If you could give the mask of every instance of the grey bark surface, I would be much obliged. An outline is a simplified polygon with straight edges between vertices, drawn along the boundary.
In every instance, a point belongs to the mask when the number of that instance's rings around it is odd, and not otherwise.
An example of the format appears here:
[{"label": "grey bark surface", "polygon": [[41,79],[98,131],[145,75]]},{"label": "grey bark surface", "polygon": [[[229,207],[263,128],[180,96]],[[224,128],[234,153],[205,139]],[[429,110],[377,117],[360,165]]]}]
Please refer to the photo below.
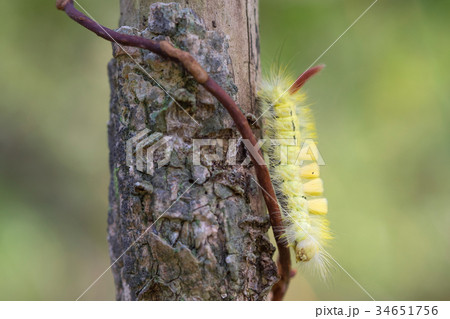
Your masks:
[{"label": "grey bark surface", "polygon": [[[109,193],[108,238],[112,263],[117,260],[112,268],[118,300],[264,300],[277,279],[276,267],[272,259],[274,249],[268,239],[269,220],[262,203],[260,190],[252,178],[252,168],[248,165],[230,165],[230,159],[236,154],[236,164],[241,163],[247,155],[233,122],[223,107],[178,65],[147,51],[134,48],[125,48],[132,58],[119,47],[113,46],[114,59],[108,64],[111,89],[110,119],[108,126],[111,180]],[[177,47],[190,52],[206,70],[237,102],[244,113],[254,113],[256,82],[259,76],[259,63],[257,19],[257,1],[182,0],[177,3],[155,3],[151,1],[139,1],[121,0],[121,32],[161,40],[169,40]],[[168,137],[168,144],[157,149],[147,171],[138,168],[136,158],[132,165],[127,160],[127,141],[146,129],[154,143]],[[195,139],[219,139],[218,145],[201,148],[201,165],[194,164],[193,146]],[[216,153],[219,148],[224,155],[222,160],[212,160],[206,155]]]}]

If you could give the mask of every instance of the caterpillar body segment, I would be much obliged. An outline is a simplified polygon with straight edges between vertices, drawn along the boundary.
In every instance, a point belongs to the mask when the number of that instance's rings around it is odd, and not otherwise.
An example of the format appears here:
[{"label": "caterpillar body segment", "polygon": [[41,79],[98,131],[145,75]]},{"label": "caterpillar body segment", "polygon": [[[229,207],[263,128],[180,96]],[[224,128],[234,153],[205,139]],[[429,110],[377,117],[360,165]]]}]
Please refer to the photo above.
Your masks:
[{"label": "caterpillar body segment", "polygon": [[323,67],[319,66],[307,71],[290,87],[291,79],[280,72],[263,80],[261,89],[258,94],[260,102],[260,111],[262,115],[262,123],[263,137],[266,141],[262,148],[266,160],[269,166],[271,176],[279,203],[281,207],[286,241],[295,250],[297,261],[325,278],[329,267],[329,259],[324,247],[331,238],[327,217],[328,207],[326,198],[322,197],[324,188],[319,169],[318,159],[303,150],[305,143],[312,140],[315,144],[317,139],[314,121],[310,108],[304,104],[305,95],[298,91],[308,78],[319,71]]}]

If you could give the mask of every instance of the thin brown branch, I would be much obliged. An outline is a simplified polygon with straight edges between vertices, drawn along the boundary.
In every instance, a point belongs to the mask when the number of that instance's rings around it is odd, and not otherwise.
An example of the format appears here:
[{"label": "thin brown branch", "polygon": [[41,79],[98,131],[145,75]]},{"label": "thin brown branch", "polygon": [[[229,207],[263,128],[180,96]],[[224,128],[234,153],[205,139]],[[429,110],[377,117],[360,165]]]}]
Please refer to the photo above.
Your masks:
[{"label": "thin brown branch", "polygon": [[[252,145],[257,148],[257,140],[248,123],[247,119],[230,96],[215,82],[189,53],[175,48],[167,41],[158,42],[140,37],[122,34],[100,25],[83,14],[74,7],[73,0],[57,0],[56,5],[58,9],[65,11],[68,16],[75,21],[104,39],[126,46],[142,48],[182,64],[198,83],[205,87],[226,109],[235,123],[237,128],[244,139],[249,140]],[[258,180],[263,189],[263,196],[269,212],[270,220],[279,252],[278,269],[280,279],[274,286],[272,290],[272,300],[282,300],[287,290],[290,279],[294,274],[291,270],[291,261],[289,248],[284,243],[281,239],[283,226],[281,212],[271,180],[268,168],[265,164],[260,150],[255,154],[250,154]]]}]

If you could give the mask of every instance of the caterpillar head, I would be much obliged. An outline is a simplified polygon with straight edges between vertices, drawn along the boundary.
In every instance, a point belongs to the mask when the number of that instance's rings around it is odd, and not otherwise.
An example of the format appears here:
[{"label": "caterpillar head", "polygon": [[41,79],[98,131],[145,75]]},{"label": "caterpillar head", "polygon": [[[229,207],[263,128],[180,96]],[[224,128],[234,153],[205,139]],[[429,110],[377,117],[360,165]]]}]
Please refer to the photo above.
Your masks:
[{"label": "caterpillar head", "polygon": [[330,261],[331,258],[327,252],[321,248],[319,244],[311,238],[307,238],[297,243],[295,248],[297,260],[306,271],[310,271],[320,276],[324,280],[326,281],[328,277],[330,269],[332,268]]},{"label": "caterpillar head", "polygon": [[306,239],[301,241],[296,244],[295,250],[296,254],[296,258],[298,262],[305,262],[309,261],[315,256],[319,249],[318,245],[314,241],[309,238]]}]

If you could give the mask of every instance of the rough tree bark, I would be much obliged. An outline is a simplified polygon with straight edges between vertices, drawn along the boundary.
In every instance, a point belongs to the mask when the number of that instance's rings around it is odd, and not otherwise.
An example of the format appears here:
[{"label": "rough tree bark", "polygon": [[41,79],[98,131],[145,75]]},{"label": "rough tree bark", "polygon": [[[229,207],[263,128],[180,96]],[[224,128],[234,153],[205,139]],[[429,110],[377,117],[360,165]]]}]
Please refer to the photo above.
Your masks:
[{"label": "rough tree bark", "polygon": [[[247,155],[239,134],[227,112],[177,64],[165,60],[152,53],[134,48],[126,48],[132,59],[116,44],[113,49],[114,58],[109,65],[111,88],[111,99],[109,133],[111,181],[108,237],[112,262],[117,261],[112,267],[118,300],[264,300],[277,279],[276,268],[272,260],[274,249],[267,237],[269,222],[261,197],[261,191],[251,177],[252,171],[251,165],[239,165]],[[147,0],[121,0],[121,32],[162,40],[169,40],[176,46],[191,53],[214,79],[236,100],[244,113],[255,113],[255,91],[259,73],[259,51],[257,21],[257,0],[184,0],[165,4]],[[134,149],[150,147],[165,137],[170,141],[156,150],[152,162],[146,164],[147,170],[139,166],[142,154],[137,151],[132,162],[127,157],[127,141],[133,138],[144,142],[135,142]],[[193,144],[196,139],[218,139],[216,144],[201,149],[201,165],[195,165]],[[223,159],[212,159],[207,154],[223,152]],[[236,155],[236,165],[230,165],[232,156]]]}]

